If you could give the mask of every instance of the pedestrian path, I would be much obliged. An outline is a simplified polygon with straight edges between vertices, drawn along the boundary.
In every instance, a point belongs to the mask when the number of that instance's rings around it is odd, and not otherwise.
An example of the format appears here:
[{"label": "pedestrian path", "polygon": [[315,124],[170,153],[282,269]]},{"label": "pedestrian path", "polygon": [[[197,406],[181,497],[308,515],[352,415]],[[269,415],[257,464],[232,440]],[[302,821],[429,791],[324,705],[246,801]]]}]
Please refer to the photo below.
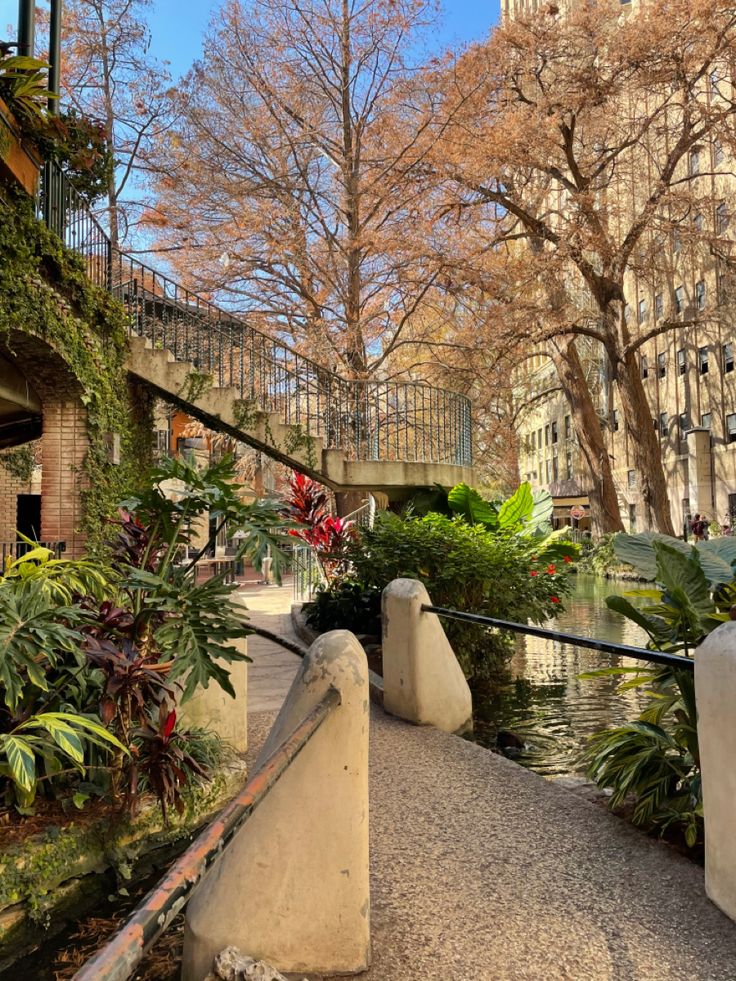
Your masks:
[{"label": "pedestrian path", "polygon": [[[249,635],[247,649],[252,662],[248,667],[248,713],[278,712],[299,666],[300,658],[271,641],[256,635]],[[292,629],[290,614],[292,599],[292,586],[288,584],[281,586],[251,586],[240,590],[240,595],[246,602],[249,622],[299,643]]]},{"label": "pedestrian path", "polygon": [[[370,981],[680,981],[734,981],[736,977],[736,926],[705,898],[702,870],[657,841],[651,840],[599,807],[479,746],[436,730],[409,725],[372,709],[370,789],[373,965],[363,977]],[[292,654],[277,655],[256,639],[249,730],[252,754],[262,743],[300,660]],[[259,623],[293,637],[288,617],[291,594],[274,591],[251,599]]]}]

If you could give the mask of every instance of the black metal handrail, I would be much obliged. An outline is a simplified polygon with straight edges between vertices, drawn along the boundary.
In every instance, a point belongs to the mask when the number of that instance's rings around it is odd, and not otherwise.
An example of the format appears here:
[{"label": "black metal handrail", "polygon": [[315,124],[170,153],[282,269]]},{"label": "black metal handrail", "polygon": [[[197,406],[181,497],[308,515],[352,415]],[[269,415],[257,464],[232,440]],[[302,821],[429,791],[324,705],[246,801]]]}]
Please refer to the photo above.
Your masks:
[{"label": "black metal handrail", "polygon": [[586,647],[595,650],[667,666],[677,669],[692,671],[694,667],[694,660],[689,657],[588,638],[563,632],[550,630],[530,625],[488,617],[482,615],[423,604],[420,610],[446,618],[556,641],[574,646]]},{"label": "black metal handrail", "polygon": [[114,935],[74,976],[74,981],[125,981],[133,975],[146,953],[186,905],[197,885],[251,815],[332,712],[340,705],[341,698],[337,689],[330,687],[321,700],[296,729],[274,751],[241,791],[178,859],[158,884],[148,893]]},{"label": "black metal handrail", "polygon": [[63,240],[66,246],[84,259],[90,281],[114,294],[127,309],[131,334],[146,338],[153,348],[167,349],[177,361],[193,365],[201,373],[210,376],[215,386],[235,388],[245,408],[275,413],[286,426],[300,427],[294,438],[303,435],[322,438],[325,448],[341,449],[348,459],[442,463],[468,467],[472,462],[472,428],[470,400],[465,396],[421,383],[345,379],[294,350],[291,346],[252,327],[236,314],[220,308],[148,266],[113,247],[106,231],[56,163],[49,162],[44,166],[37,214]]}]

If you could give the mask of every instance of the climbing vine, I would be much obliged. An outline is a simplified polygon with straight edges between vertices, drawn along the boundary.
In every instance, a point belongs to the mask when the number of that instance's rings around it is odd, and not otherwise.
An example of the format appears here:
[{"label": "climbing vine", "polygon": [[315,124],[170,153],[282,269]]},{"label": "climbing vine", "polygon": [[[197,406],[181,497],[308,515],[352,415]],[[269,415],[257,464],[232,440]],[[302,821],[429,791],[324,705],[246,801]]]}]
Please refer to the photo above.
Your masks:
[{"label": "climbing vine", "polygon": [[0,453],[0,465],[13,477],[27,484],[31,480],[36,464],[36,455],[39,443],[33,442]]},{"label": "climbing vine", "polygon": [[[127,351],[126,312],[112,296],[89,283],[82,260],[64,248],[60,240],[35,218],[29,198],[4,186],[0,190],[0,301],[0,342],[12,352],[14,331],[29,334],[44,340],[63,361],[81,389],[81,399],[87,410],[89,447],[81,475],[83,506],[82,530],[87,536],[89,549],[98,549],[104,540],[104,519],[113,512],[115,503],[134,487],[152,454],[152,401],[146,398],[130,399],[125,364]],[[120,464],[111,461],[107,441],[111,432],[120,435]]]}]

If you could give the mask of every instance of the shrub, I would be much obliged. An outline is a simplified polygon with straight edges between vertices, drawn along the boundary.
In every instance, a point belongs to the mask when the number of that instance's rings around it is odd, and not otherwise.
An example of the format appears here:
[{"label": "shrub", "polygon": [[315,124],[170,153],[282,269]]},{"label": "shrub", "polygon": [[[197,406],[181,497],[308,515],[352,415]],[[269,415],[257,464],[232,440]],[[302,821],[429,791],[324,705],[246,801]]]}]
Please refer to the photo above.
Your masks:
[{"label": "shrub", "polygon": [[335,583],[331,586],[318,588],[313,601],[305,605],[305,618],[308,625],[320,633],[335,629],[348,629],[357,634],[379,636],[381,631],[381,590],[374,586],[366,586],[354,579],[346,578]]},{"label": "shrub", "polygon": [[[560,564],[540,561],[537,541],[509,532],[490,531],[481,524],[470,524],[462,518],[429,513],[426,517],[403,520],[392,514],[381,514],[373,529],[364,529],[359,538],[347,547],[355,579],[367,590],[382,591],[394,578],[405,577],[417,579],[424,583],[434,604],[508,620],[541,622],[557,612],[569,585],[565,558]],[[480,675],[498,669],[511,654],[509,637],[479,626],[446,621],[444,627],[467,675]]]}]

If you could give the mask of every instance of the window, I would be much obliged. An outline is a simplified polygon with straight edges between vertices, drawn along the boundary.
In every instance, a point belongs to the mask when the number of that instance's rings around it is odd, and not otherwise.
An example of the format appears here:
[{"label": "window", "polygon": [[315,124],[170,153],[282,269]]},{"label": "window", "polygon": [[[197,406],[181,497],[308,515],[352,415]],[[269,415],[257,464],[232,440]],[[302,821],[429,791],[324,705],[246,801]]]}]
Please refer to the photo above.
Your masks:
[{"label": "window", "polygon": [[724,234],[728,228],[729,222],[729,217],[726,202],[721,202],[716,208],[716,232],[719,234]]},{"label": "window", "polygon": [[564,421],[565,439],[570,439],[572,435],[571,419],[571,415],[566,415]]},{"label": "window", "polygon": [[664,412],[660,414],[659,421],[659,431],[661,437],[666,437],[669,432],[669,421],[668,414]]},{"label": "window", "polygon": [[727,343],[723,345],[723,373],[731,373],[734,369],[734,360],[733,343]]},{"label": "window", "polygon": [[701,415],[701,428],[708,430],[712,429],[711,428],[711,413],[706,413]]},{"label": "window", "polygon": [[703,375],[709,372],[709,351],[707,346],[699,348],[698,358],[699,368],[699,373]]},{"label": "window", "polygon": [[619,414],[618,410],[613,410],[612,415],[612,424],[611,422],[613,432],[619,432]]},{"label": "window", "polygon": [[546,482],[549,484],[551,481],[551,462],[548,458],[545,462]]},{"label": "window", "polygon": [[662,352],[657,357],[657,374],[659,378],[664,378],[666,375],[666,353]]},{"label": "window", "polygon": [[566,453],[566,479],[568,480],[572,479],[573,473],[572,451],[568,449]]},{"label": "window", "polygon": [[663,294],[660,292],[655,295],[655,318],[658,320],[662,318],[664,313],[664,305]]},{"label": "window", "polygon": [[559,472],[558,471],[558,457],[554,455],[552,462],[553,477],[552,478],[554,482],[558,481]]},{"label": "window", "polygon": [[647,318],[647,306],[646,299],[640,299],[638,305],[638,322],[641,324],[645,322]]},{"label": "window", "polygon": [[531,452],[534,452],[536,448],[536,433],[532,430],[530,444],[531,448]]},{"label": "window", "polygon": [[693,150],[690,155],[690,174],[694,176],[700,174],[700,152],[697,150]]},{"label": "window", "polygon": [[726,272],[720,272],[717,277],[717,297],[719,305],[723,305],[727,302],[728,294],[728,278]]},{"label": "window", "polygon": [[732,443],[736,442],[736,414],[729,414],[726,418],[726,422],[727,442]]},{"label": "window", "polygon": [[636,506],[630,503],[629,508],[629,530],[632,535],[636,532]]},{"label": "window", "polygon": [[552,444],[556,444],[558,441],[558,426],[556,421],[551,423],[551,440]]},{"label": "window", "polygon": [[722,145],[719,141],[716,141],[714,145],[714,162],[715,166],[719,166],[724,160],[724,151]]},{"label": "window", "polygon": [[695,230],[699,233],[703,232],[704,222],[703,216],[700,212],[694,216],[693,222]]},{"label": "window", "polygon": [[686,353],[685,349],[679,349],[677,353],[677,366],[678,374],[682,375],[686,374],[687,367],[686,360]]},{"label": "window", "polygon": [[719,77],[718,72],[714,70],[710,73],[709,80],[709,84],[711,97],[717,97],[719,93]]},{"label": "window", "polygon": [[549,446],[550,434],[550,427],[548,423],[544,428],[545,442],[545,446]]},{"label": "window", "polygon": [[[537,431],[537,446],[541,451],[542,445],[542,428],[540,427]],[[540,468],[540,476],[541,474],[541,466]]]},{"label": "window", "polygon": [[653,427],[656,432],[659,428],[659,422],[657,418],[655,418],[657,417],[653,418]]},{"label": "window", "polygon": [[678,423],[681,437],[684,437],[686,431],[690,428],[689,423],[689,416],[687,412],[684,412],[679,415]]},{"label": "window", "polygon": [[695,297],[697,310],[701,312],[705,310],[706,302],[706,286],[705,281],[701,280],[695,284]]},{"label": "window", "polygon": [[641,379],[648,379],[648,359],[644,354],[641,358],[640,366],[641,368]]},{"label": "window", "polygon": [[631,308],[629,303],[626,303],[624,307],[624,320],[626,324],[630,323],[631,317]]},{"label": "window", "polygon": [[632,489],[636,487],[636,470],[629,470],[627,474],[627,480],[629,489]]},{"label": "window", "polygon": [[679,315],[683,313],[684,307],[684,286],[680,286],[675,289],[675,312]]}]

